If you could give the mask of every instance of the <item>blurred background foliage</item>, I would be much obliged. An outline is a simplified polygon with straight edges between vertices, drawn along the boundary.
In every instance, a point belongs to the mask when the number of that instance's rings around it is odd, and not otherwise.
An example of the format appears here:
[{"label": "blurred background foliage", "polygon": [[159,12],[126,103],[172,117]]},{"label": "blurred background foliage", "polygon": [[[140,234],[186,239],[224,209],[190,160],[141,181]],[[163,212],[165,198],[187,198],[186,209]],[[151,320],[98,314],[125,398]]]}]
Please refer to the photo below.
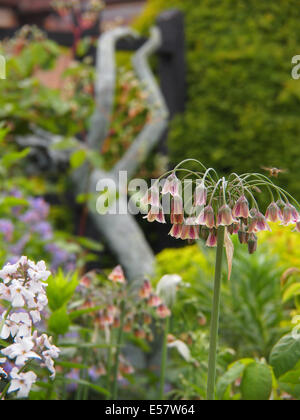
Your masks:
[{"label": "blurred background foliage", "polygon": [[[185,113],[172,122],[168,141],[171,165],[190,157],[197,158],[222,172],[261,171],[261,166],[276,166],[287,170],[277,181],[299,196],[300,148],[297,143],[300,129],[297,110],[300,96],[300,84],[291,78],[291,58],[296,54],[300,39],[298,34],[299,8],[295,0],[262,1],[170,0],[148,0],[146,10],[134,25],[145,35],[160,12],[175,6],[184,11],[186,22],[188,81],[188,98]],[[29,150],[21,151],[16,142],[16,135],[31,133],[33,127],[39,127],[69,138],[78,134],[83,146],[72,155],[70,169],[77,169],[85,159],[84,141],[94,106],[93,92],[94,68],[89,59],[73,60],[66,50],[45,38],[38,30],[26,28],[16,38],[2,44],[1,53],[5,52],[10,77],[0,84],[0,120],[3,124],[0,130],[0,238],[2,242],[0,263],[17,258],[24,253],[35,259],[44,258],[54,271],[60,266],[67,271],[77,270],[79,279],[89,262],[98,262],[102,244],[74,234],[78,226],[77,209],[68,194],[70,172],[64,170],[60,177],[49,175],[47,164],[41,174],[29,174],[28,169],[34,158]],[[285,385],[280,388],[299,398],[300,365],[288,366],[279,372],[273,350],[279,339],[293,328],[292,317],[300,314],[299,295],[300,237],[274,225],[272,233],[260,233],[259,252],[251,256],[236,242],[232,277],[228,282],[224,265],[222,289],[221,345],[218,372],[222,376],[218,390],[220,398],[240,398],[238,380],[263,369],[268,389],[261,395],[269,396],[269,371],[256,364],[262,358],[271,361],[277,375]],[[189,347],[190,357],[185,359],[176,348],[171,349],[167,375],[168,395],[174,398],[197,398],[205,396],[208,344],[208,331],[212,299],[214,254],[200,243],[179,249],[165,249],[157,255],[157,270],[154,284],[165,274],[178,274],[184,279],[178,291],[178,298],[172,310],[171,334]],[[119,71],[114,110],[110,132],[98,155],[94,154],[92,163],[109,171],[127,149],[148,120],[150,112],[145,105],[145,94],[132,73],[129,53],[117,53]],[[90,290],[82,297],[68,276],[60,272],[54,278],[55,288],[65,289],[70,280],[71,292],[51,320],[51,331],[68,332],[78,348],[93,335],[94,319],[81,319],[96,310],[100,300],[98,293],[103,278],[97,277],[92,288],[96,298],[90,303]],[[154,338],[140,321],[131,327],[128,342],[143,352],[148,367],[137,363],[135,374],[129,373],[126,363],[121,392],[122,397],[156,398],[159,360],[151,358],[159,346],[159,332],[153,331]],[[66,350],[66,360],[61,373],[72,381],[86,378],[85,351],[71,354],[74,359],[69,366],[70,353]],[[168,159],[155,151],[140,169],[138,175],[145,178],[158,177],[167,165]],[[43,81],[43,73],[53,71],[62,55],[66,57],[68,69],[61,72],[61,86],[47,86]],[[148,239],[164,248],[163,227],[139,222],[146,226]],[[245,398],[250,396],[244,380],[242,390]],[[292,276],[282,277],[283,273],[292,269]],[[145,330],[151,339],[140,336]],[[98,374],[95,383],[106,374]]]},{"label": "blurred background foliage", "polygon": [[172,124],[168,142],[171,162],[175,164],[186,158],[193,156],[224,173],[234,171],[242,173],[249,171],[261,171],[261,166],[282,168],[288,171],[280,177],[280,183],[288,187],[292,193],[299,193],[300,149],[297,140],[300,134],[299,115],[300,84],[291,77],[291,59],[299,50],[300,37],[298,29],[300,11],[297,0],[279,0],[275,2],[250,0],[220,2],[216,0],[204,0],[197,2],[190,0],[149,0],[144,13],[135,24],[136,28],[146,34],[160,12],[166,9],[176,7],[184,12],[186,29],[188,99],[184,115],[178,116]]}]

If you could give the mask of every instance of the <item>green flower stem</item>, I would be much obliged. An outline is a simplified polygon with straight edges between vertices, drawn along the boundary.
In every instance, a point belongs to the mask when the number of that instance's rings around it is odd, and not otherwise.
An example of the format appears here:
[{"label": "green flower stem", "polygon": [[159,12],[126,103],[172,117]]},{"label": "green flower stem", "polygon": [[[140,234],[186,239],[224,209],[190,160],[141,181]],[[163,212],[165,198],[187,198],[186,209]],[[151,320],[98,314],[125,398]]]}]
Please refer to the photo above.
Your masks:
[{"label": "green flower stem", "polygon": [[170,317],[167,317],[165,321],[164,335],[163,340],[162,351],[161,368],[160,377],[159,396],[159,400],[164,400],[164,394],[165,382],[166,374],[167,356],[167,352],[168,336],[170,325]]},{"label": "green flower stem", "polygon": [[[110,389],[111,374],[112,356],[112,338],[110,338],[110,345],[108,349],[107,350],[107,363],[106,372],[107,370],[106,381],[107,389]],[[108,400],[110,399],[110,395],[109,394],[106,398],[106,400]]]},{"label": "green flower stem", "polygon": [[115,359],[113,369],[113,374],[112,395],[112,400],[116,400],[117,399],[118,389],[118,380],[119,362],[119,358],[121,349],[121,345],[123,336],[123,331],[125,315],[125,301],[123,300],[120,305],[121,311],[120,321],[120,325],[117,338],[116,347]]},{"label": "green flower stem", "polygon": [[220,305],[221,280],[222,268],[223,250],[225,238],[225,227],[221,225],[218,229],[217,240],[217,249],[215,271],[214,295],[213,302],[211,324],[210,336],[209,357],[208,373],[207,394],[207,400],[211,401],[215,399],[215,391],[216,369],[217,354],[218,336],[219,323]]}]

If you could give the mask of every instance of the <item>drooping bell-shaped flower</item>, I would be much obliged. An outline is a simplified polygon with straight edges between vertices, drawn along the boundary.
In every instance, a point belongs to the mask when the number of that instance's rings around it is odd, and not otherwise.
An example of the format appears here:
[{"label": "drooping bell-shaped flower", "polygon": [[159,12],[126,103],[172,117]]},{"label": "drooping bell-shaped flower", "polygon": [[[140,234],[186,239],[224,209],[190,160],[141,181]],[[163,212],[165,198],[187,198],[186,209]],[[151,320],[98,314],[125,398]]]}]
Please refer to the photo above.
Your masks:
[{"label": "drooping bell-shaped flower", "polygon": [[144,195],[140,201],[140,203],[141,205],[146,206],[150,205],[154,207],[159,208],[160,206],[160,196],[159,187],[157,183],[155,183],[151,188],[147,190],[146,194]]},{"label": "drooping bell-shaped flower", "polygon": [[201,183],[197,182],[197,185],[195,189],[195,206],[205,206],[207,201],[207,189],[205,186],[204,182],[202,181]]},{"label": "drooping bell-shaped flower", "polygon": [[242,218],[246,219],[250,216],[249,211],[249,204],[247,199],[243,194],[237,201],[234,206],[232,212],[234,218]]},{"label": "drooping bell-shaped flower", "polygon": [[160,223],[165,224],[166,222],[164,214],[162,207],[157,207],[151,206],[151,207],[148,213],[144,218],[145,220],[146,218],[148,222],[152,222],[156,221]]},{"label": "drooping bell-shaped flower", "polygon": [[183,201],[180,195],[175,195],[172,200],[171,207],[171,212],[170,219],[172,224],[182,224],[184,221],[184,216]]},{"label": "drooping bell-shaped flower", "polygon": [[171,175],[169,175],[165,181],[164,185],[162,189],[162,194],[165,195],[169,193],[170,194],[174,197],[180,195],[181,193],[181,182],[177,177],[174,171]]},{"label": "drooping bell-shaped flower", "polygon": [[283,220],[283,216],[281,211],[277,203],[273,202],[268,206],[265,217],[266,217],[267,222],[268,221],[275,223]]},{"label": "drooping bell-shaped flower", "polygon": [[215,218],[214,211],[211,205],[208,205],[204,210],[204,225],[205,225],[210,229],[211,229],[215,227]]},{"label": "drooping bell-shaped flower", "polygon": [[231,209],[227,204],[223,204],[225,205],[221,206],[218,212],[217,221],[217,226],[229,226],[236,222],[238,222],[233,218]]},{"label": "drooping bell-shaped flower", "polygon": [[211,247],[216,247],[217,245],[217,233],[216,229],[211,229],[209,233],[209,234],[208,238],[206,242],[206,246]]},{"label": "drooping bell-shaped flower", "polygon": [[182,227],[180,238],[183,240],[187,240],[187,239],[191,240],[195,240],[199,239],[199,227],[194,225],[189,225],[183,224]]},{"label": "drooping bell-shaped flower", "polygon": [[156,310],[158,316],[163,319],[169,317],[171,315],[171,311],[170,310],[165,304],[161,304]]},{"label": "drooping bell-shaped flower", "polygon": [[179,239],[181,236],[181,234],[183,226],[182,224],[174,224],[171,229],[169,233],[169,235],[177,239]]},{"label": "drooping bell-shaped flower", "polygon": [[282,211],[282,216],[283,214],[282,221],[284,225],[287,225],[297,223],[299,219],[299,215],[297,211],[294,206],[293,207],[290,203],[286,203]]},{"label": "drooping bell-shaped flower", "polygon": [[271,231],[270,227],[268,224],[264,215],[258,211],[256,211],[256,212],[252,219],[251,220],[248,230],[249,233],[255,233],[261,231]]}]

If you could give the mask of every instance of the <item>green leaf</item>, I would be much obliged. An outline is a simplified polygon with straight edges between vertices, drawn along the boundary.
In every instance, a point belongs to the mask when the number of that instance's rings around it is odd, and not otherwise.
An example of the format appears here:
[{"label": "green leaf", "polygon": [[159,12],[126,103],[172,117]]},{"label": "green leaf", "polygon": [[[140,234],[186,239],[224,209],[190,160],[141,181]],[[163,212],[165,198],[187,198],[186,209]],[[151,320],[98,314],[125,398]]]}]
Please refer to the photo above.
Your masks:
[{"label": "green leaf", "polygon": [[67,333],[69,329],[70,325],[70,320],[66,307],[63,307],[52,313],[49,319],[48,323],[48,327],[50,331],[58,335],[63,335]]},{"label": "green leaf", "polygon": [[55,364],[64,368],[71,369],[89,369],[89,366],[82,364],[70,362],[62,361],[56,361]]},{"label": "green leaf", "polygon": [[219,380],[217,384],[216,392],[218,400],[222,400],[229,386],[234,383],[237,379],[241,377],[246,367],[245,364],[241,363],[242,362],[237,362],[229,368],[229,369]]},{"label": "green leaf", "polygon": [[56,311],[61,308],[65,306],[71,299],[79,283],[78,276],[75,272],[72,277],[68,276],[64,276],[64,273],[60,270],[56,275],[48,279],[47,295],[49,302],[49,306],[52,311]]},{"label": "green leaf", "polygon": [[26,206],[28,205],[28,201],[25,199],[15,197],[9,196],[11,197],[4,197],[2,201],[1,202],[1,206],[13,207],[18,206]]},{"label": "green leaf", "polygon": [[241,385],[241,391],[243,400],[252,401],[260,401],[269,400],[272,392],[272,373],[271,368],[267,365],[262,363],[254,362],[246,367],[242,380]]},{"label": "green leaf", "polygon": [[274,370],[275,376],[278,378],[287,372],[293,369],[300,360],[300,339],[296,340],[291,334],[285,336],[276,344],[271,352],[270,359],[269,361]]},{"label": "green leaf", "polygon": [[99,252],[103,250],[103,245],[97,241],[88,238],[80,237],[76,238],[76,239],[80,245],[92,251]]},{"label": "green leaf", "polygon": [[81,149],[76,151],[71,155],[70,160],[70,162],[72,169],[76,169],[80,167],[85,162],[86,158],[86,151],[83,149]]},{"label": "green leaf", "polygon": [[27,148],[19,152],[14,152],[8,153],[2,157],[2,165],[7,168],[8,168],[15,164],[26,157],[29,153],[30,152],[30,148]]}]

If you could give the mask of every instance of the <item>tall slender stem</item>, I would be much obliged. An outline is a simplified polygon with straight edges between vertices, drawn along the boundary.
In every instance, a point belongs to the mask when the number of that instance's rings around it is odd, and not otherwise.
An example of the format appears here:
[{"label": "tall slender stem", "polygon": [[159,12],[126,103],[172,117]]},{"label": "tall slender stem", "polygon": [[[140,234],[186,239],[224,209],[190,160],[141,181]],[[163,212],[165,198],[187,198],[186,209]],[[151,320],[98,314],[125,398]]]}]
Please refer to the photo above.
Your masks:
[{"label": "tall slender stem", "polygon": [[165,324],[163,341],[162,352],[161,366],[160,379],[159,396],[159,400],[164,400],[164,392],[165,384],[166,372],[167,356],[167,352],[168,336],[170,325],[170,317],[165,318]]},{"label": "tall slender stem", "polygon": [[221,282],[222,266],[223,252],[225,233],[225,227],[221,225],[218,229],[217,242],[217,248],[215,270],[214,294],[213,301],[211,324],[210,336],[209,357],[208,374],[207,395],[207,399],[210,401],[215,399],[215,391],[216,369],[217,354],[218,336],[219,325],[220,303]]},{"label": "tall slender stem", "polygon": [[113,372],[112,396],[112,400],[117,400],[118,390],[118,380],[119,362],[119,358],[121,349],[121,345],[123,336],[124,321],[125,315],[125,301],[123,300],[120,305],[121,311],[120,321],[120,325],[117,338],[115,358]]}]

